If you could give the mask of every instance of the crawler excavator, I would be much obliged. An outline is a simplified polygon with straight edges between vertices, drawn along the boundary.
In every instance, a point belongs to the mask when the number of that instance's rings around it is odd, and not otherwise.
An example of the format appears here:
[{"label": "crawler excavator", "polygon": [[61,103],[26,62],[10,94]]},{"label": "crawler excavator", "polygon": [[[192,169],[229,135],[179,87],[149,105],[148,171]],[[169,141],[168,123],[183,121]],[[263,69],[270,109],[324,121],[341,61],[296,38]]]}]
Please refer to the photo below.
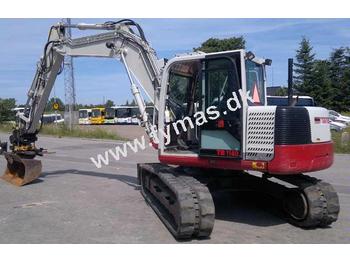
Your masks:
[{"label": "crawler excavator", "polygon": [[[336,221],[339,213],[339,203],[337,194],[331,185],[302,173],[327,169],[333,164],[333,151],[327,110],[319,107],[266,106],[266,80],[265,67],[271,65],[271,60],[256,57],[254,53],[240,50],[211,53],[195,52],[176,56],[170,60],[159,59],[147,40],[140,25],[128,19],[98,24],[58,24],[51,27],[43,55],[37,65],[37,70],[29,91],[24,113],[17,116],[16,126],[9,139],[10,149],[5,142],[1,144],[1,150],[7,161],[7,167],[2,179],[19,186],[29,183],[39,177],[42,169],[41,161],[34,158],[43,155],[44,150],[36,146],[37,137],[41,127],[40,120],[57,75],[62,71],[64,56],[81,57],[101,57],[117,59],[123,64],[131,85],[131,91],[139,108],[141,122],[150,138],[150,144],[158,151],[159,163],[137,163],[138,178],[142,195],[176,239],[209,238],[214,226],[215,210],[212,193],[221,190],[254,190],[268,194],[278,199],[289,222],[303,228],[325,227]],[[65,32],[69,27],[78,30],[101,30],[100,33],[73,39],[66,36]],[[155,106],[152,120],[147,113],[144,97],[141,88]]]}]

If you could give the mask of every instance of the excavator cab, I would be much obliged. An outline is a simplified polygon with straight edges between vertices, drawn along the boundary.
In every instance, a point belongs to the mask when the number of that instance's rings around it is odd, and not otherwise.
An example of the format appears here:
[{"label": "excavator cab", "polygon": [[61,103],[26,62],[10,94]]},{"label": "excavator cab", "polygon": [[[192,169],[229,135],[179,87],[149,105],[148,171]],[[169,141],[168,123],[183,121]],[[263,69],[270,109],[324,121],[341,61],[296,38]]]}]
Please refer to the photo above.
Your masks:
[{"label": "excavator cab", "polygon": [[[191,56],[188,60],[183,58],[179,61],[169,62],[170,64],[167,71],[169,75],[166,94],[164,95],[165,103],[164,118],[165,126],[170,125],[169,129],[171,142],[164,141],[164,153],[169,154],[178,155],[195,154],[201,157],[217,157],[240,158],[242,153],[242,117],[243,113],[242,100],[239,93],[242,88],[242,76],[241,63],[243,52],[240,50],[236,51],[226,52],[212,54],[198,55],[196,60],[192,58],[196,56]],[[226,101],[231,101],[230,105]]]}]

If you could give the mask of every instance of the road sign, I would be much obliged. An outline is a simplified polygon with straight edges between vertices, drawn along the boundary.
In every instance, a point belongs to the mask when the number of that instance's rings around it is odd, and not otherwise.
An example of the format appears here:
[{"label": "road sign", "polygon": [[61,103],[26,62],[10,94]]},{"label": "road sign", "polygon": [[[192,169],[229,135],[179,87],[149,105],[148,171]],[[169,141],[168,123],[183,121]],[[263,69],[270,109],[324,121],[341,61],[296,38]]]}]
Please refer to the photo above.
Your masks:
[{"label": "road sign", "polygon": [[58,110],[59,108],[59,104],[57,103],[53,103],[53,108],[54,110]]}]

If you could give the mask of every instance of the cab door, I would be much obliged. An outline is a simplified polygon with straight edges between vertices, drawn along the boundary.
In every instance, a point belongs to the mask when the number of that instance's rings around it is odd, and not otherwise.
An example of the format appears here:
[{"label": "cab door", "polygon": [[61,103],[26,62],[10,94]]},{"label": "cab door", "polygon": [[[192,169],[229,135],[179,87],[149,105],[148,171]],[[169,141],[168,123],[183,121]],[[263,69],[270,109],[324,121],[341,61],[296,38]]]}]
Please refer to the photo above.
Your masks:
[{"label": "cab door", "polygon": [[240,52],[222,55],[208,56],[202,63],[202,82],[201,86],[202,92],[201,106],[207,117],[208,122],[201,126],[200,131],[200,145],[199,156],[204,157],[241,158],[242,142],[242,104],[239,93],[241,80],[239,72],[240,58]]}]

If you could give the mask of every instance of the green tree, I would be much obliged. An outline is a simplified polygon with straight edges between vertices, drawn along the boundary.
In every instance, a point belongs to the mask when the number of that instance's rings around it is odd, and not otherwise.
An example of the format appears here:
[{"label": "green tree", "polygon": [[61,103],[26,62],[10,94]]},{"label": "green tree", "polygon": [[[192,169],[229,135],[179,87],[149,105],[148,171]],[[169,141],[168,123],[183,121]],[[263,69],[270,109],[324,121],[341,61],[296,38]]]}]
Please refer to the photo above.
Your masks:
[{"label": "green tree", "polygon": [[113,107],[115,105],[113,101],[111,100],[107,100],[105,104],[106,107]]},{"label": "green tree", "polygon": [[306,94],[307,95],[311,92],[313,88],[311,82],[312,84],[312,78],[314,63],[315,54],[312,51],[313,47],[311,45],[309,40],[305,37],[303,37],[299,45],[299,49],[296,52],[296,63],[294,63],[294,77],[293,77],[295,89],[302,94]]},{"label": "green tree", "polygon": [[64,111],[65,109],[65,108],[64,104],[60,98],[56,98],[52,97],[47,103],[45,110],[47,112],[51,112],[56,110],[52,108],[54,103],[58,103],[59,107],[58,111]]},{"label": "green tree", "polygon": [[11,110],[16,107],[16,102],[14,98],[5,99],[1,99],[0,97],[0,123],[6,121],[13,121],[15,116],[14,111]]},{"label": "green tree", "polygon": [[346,48],[342,47],[336,49],[334,49],[330,56],[330,60],[331,64],[330,70],[332,82],[334,84],[339,83],[344,75],[344,70],[346,67],[347,63],[346,52]]},{"label": "green tree", "polygon": [[349,110],[350,104],[349,98],[350,96],[350,73],[349,48],[339,47],[341,48],[334,49],[330,56],[330,75],[333,94],[333,109],[340,111],[344,111]]},{"label": "green tree", "polygon": [[224,51],[240,49],[244,49],[245,47],[246,42],[242,35],[239,37],[234,37],[222,39],[214,38],[210,38],[201,44],[201,46],[193,49],[195,51],[201,51],[207,53],[217,52]]},{"label": "green tree", "polygon": [[350,69],[348,66],[345,70],[344,75],[343,82],[342,80],[343,88],[342,86],[343,94],[343,104],[341,109],[339,110],[342,111],[346,111],[346,112],[350,111]]},{"label": "green tree", "polygon": [[317,105],[328,108],[334,108],[334,93],[332,88],[332,84],[330,76],[330,62],[326,60],[316,60],[314,64],[311,83],[312,87],[313,87],[309,94],[309,95],[313,97]]}]

